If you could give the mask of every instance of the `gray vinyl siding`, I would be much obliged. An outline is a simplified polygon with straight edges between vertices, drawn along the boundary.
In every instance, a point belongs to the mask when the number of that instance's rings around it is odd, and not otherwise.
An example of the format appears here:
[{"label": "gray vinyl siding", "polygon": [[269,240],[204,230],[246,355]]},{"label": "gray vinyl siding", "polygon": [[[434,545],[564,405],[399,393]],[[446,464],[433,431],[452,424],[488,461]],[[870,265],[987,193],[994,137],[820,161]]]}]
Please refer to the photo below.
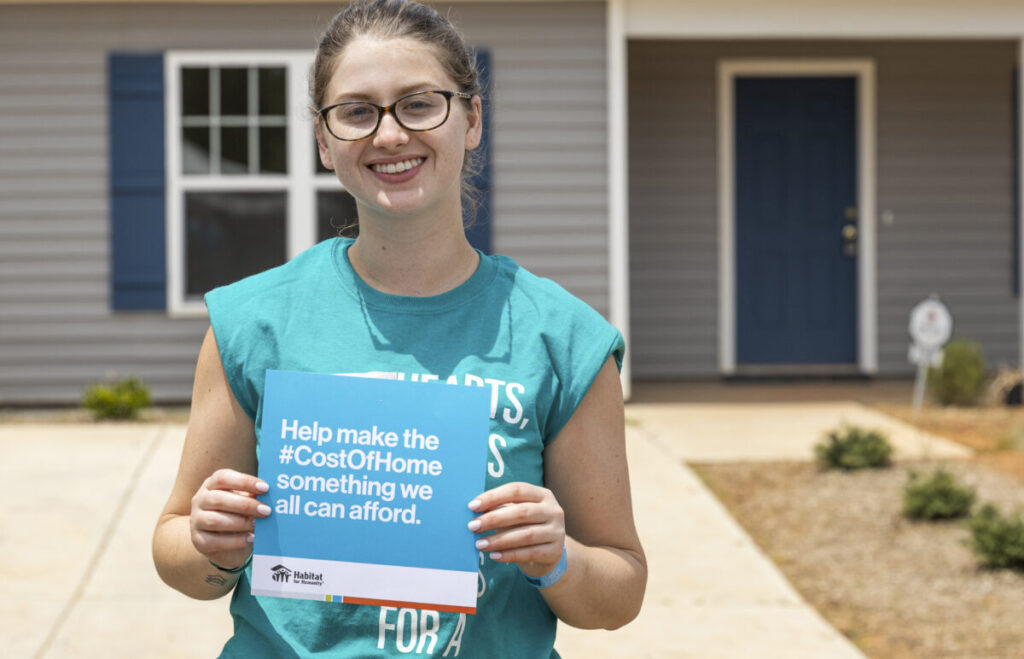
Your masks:
[{"label": "gray vinyl siding", "polygon": [[[94,5],[0,6],[0,404],[76,402],[85,384],[111,375],[143,377],[160,401],[188,399],[195,361],[207,323],[206,319],[170,319],[163,313],[112,313],[109,304],[109,250],[106,56],[111,51],[250,49],[311,49],[336,5],[215,5],[185,3],[172,5]],[[456,4],[449,9],[471,44],[490,49],[494,71],[493,170],[494,247],[538,274],[553,278],[606,314],[608,289],[605,37],[605,11],[602,3]]]},{"label": "gray vinyl siding", "polygon": [[[879,374],[908,375],[906,329],[910,307],[934,291],[943,297],[955,318],[955,334],[979,341],[990,367],[1018,363],[1018,301],[1013,292],[1013,129],[1012,80],[1017,44],[1010,42],[689,42],[633,41],[629,47],[630,111],[630,250],[633,369],[637,377],[705,376],[718,373],[718,280],[716,64],[719,59],[736,57],[871,58],[877,65],[877,294]],[[885,211],[892,213],[892,225],[880,222]]]}]

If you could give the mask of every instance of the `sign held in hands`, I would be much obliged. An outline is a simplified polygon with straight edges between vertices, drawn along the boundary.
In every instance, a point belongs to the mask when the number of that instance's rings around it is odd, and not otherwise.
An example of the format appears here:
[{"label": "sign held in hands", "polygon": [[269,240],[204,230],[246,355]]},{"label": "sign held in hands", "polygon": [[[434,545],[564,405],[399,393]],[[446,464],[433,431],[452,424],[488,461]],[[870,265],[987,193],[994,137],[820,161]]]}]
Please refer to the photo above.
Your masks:
[{"label": "sign held in hands", "polygon": [[468,523],[473,517],[466,504],[484,489],[490,402],[489,392],[477,387],[267,370],[261,430],[259,476],[271,486],[262,499],[273,509],[270,517],[256,520],[251,593],[258,595],[434,609],[475,613],[478,557]]}]

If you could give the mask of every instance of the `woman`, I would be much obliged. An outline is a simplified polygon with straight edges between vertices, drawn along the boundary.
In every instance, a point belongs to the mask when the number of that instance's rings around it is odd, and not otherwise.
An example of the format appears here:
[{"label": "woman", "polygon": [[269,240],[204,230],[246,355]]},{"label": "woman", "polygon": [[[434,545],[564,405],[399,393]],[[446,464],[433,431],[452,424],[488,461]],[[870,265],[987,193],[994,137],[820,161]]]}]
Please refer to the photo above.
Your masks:
[{"label": "woman", "polygon": [[[178,478],[154,534],[154,561],[163,580],[192,598],[213,599],[231,591],[235,632],[221,656],[388,656],[408,653],[470,657],[552,657],[556,619],[581,628],[617,628],[637,616],[646,582],[646,562],[633,522],[624,447],[623,408],[617,369],[623,349],[621,336],[595,312],[552,282],[532,276],[507,258],[483,256],[468,245],[462,225],[462,184],[467,156],[481,139],[481,101],[473,62],[455,28],[433,10],[409,0],[363,0],[338,13],[320,42],[311,82],[320,158],[358,202],[358,238],[325,241],[280,267],[211,292],[206,298],[211,321],[198,361],[190,420]],[[477,615],[316,602],[251,596],[246,566],[251,558],[253,519],[271,514],[258,497],[269,490],[256,476],[264,374],[267,368],[315,372],[420,374],[456,383],[492,387],[492,411],[487,489],[469,504],[481,554]]]}]

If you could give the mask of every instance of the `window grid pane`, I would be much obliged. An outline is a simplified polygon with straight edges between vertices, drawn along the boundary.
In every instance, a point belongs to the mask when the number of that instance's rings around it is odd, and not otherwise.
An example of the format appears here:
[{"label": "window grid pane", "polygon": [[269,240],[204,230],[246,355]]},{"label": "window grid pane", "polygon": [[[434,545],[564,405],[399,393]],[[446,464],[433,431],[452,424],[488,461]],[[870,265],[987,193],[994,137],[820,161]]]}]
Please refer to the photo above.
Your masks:
[{"label": "window grid pane", "polygon": [[287,174],[287,118],[286,112],[287,69],[283,66],[267,67],[212,66],[208,67],[184,66],[181,70],[181,97],[180,115],[181,125],[182,174],[205,175],[258,176],[264,174]]},{"label": "window grid pane", "polygon": [[242,193],[228,192],[188,192],[184,194],[186,261],[185,295],[195,300],[213,288],[284,263],[286,259],[287,192]]}]

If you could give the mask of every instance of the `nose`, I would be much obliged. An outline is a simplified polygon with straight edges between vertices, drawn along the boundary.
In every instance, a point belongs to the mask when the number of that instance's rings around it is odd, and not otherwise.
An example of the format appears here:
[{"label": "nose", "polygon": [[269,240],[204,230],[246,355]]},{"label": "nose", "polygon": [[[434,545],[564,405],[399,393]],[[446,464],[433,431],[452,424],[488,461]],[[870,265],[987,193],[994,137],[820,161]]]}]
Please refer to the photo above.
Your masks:
[{"label": "nose", "polygon": [[408,142],[408,136],[406,132],[397,122],[391,111],[384,113],[377,131],[374,136],[374,145],[380,148],[393,149],[401,146]]}]

